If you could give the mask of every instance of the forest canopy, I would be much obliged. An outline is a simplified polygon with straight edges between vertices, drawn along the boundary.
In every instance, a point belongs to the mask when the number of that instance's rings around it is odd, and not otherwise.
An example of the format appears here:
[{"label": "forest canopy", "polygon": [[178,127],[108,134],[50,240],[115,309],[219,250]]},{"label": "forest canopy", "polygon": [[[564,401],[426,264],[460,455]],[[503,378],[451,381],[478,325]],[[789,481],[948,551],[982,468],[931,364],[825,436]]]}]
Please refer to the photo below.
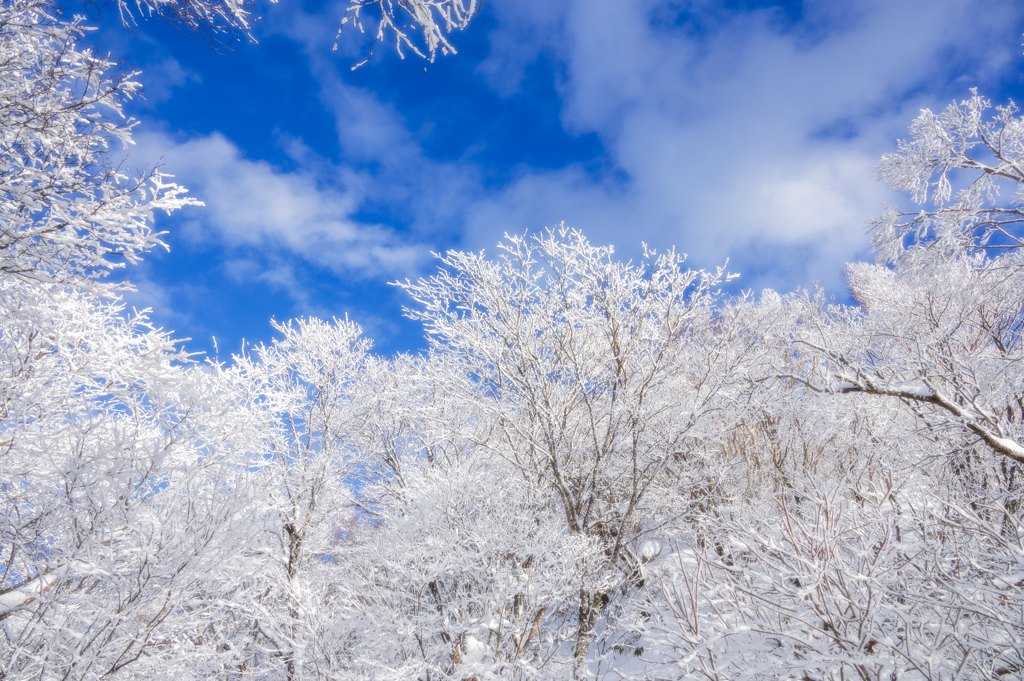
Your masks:
[{"label": "forest canopy", "polygon": [[[407,316],[423,324],[430,347],[421,353],[380,356],[353,320],[304,318],[274,323],[275,340],[248,346],[229,360],[200,358],[122,302],[127,286],[106,276],[163,244],[153,216],[198,203],[157,169],[131,175],[118,163],[136,125],[120,114],[140,83],[82,45],[87,22],[40,0],[2,0],[0,24],[0,679],[766,679],[1003,679],[1024,676],[1024,207],[1024,120],[1012,102],[995,107],[977,92],[940,112],[922,111],[901,143],[876,166],[881,181],[920,204],[915,213],[888,208],[868,226],[876,262],[850,264],[844,272],[854,303],[838,304],[821,289],[727,295],[728,269],[691,269],[681,251],[648,249],[633,263],[567,226],[505,237],[494,254],[454,250],[438,255],[436,275],[397,283],[408,295]],[[431,60],[475,14],[474,2],[352,2],[357,21],[376,6],[377,35]],[[247,29],[248,5],[202,1],[132,5],[198,30]]]}]

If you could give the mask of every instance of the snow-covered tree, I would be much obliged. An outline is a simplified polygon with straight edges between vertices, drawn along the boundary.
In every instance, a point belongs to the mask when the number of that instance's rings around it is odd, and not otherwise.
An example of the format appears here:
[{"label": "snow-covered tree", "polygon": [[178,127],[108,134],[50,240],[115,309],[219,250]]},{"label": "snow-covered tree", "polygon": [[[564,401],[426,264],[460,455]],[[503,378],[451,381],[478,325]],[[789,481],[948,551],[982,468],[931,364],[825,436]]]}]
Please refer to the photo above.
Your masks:
[{"label": "snow-covered tree", "polygon": [[925,427],[914,404],[870,394],[822,390],[833,369],[799,340],[814,332],[836,343],[861,317],[831,305],[819,294],[765,295],[747,312],[751,329],[774,354],[774,370],[758,376],[744,404],[745,418],[722,442],[719,512],[702,516],[701,526],[678,525],[671,536],[676,551],[644,567],[647,581],[656,583],[645,612],[658,614],[638,622],[632,645],[644,651],[645,664],[633,667],[637,678],[689,676],[712,679],[803,678],[956,678],[1002,678],[1023,668],[1018,648],[1011,643],[1022,635],[1022,545],[1019,478],[1011,462],[956,430]]},{"label": "snow-covered tree", "polygon": [[501,678],[564,678],[571,675],[572,656],[568,653],[576,634],[581,565],[604,560],[602,547],[590,538],[567,532],[559,507],[546,488],[525,483],[518,471],[480,449],[438,465],[422,460],[407,464],[401,495],[388,495],[389,504],[379,503],[380,525],[364,527],[364,536],[348,546],[349,557],[341,562],[351,594],[336,615],[352,634],[346,671],[354,678],[414,678],[455,679],[494,676]]},{"label": "snow-covered tree", "polygon": [[[836,324],[807,332],[804,342],[819,350],[832,367],[829,389],[887,396],[912,403],[931,429],[957,432],[1020,465],[1024,465],[1024,256],[1020,233],[1024,187],[1024,125],[1013,104],[998,108],[993,120],[983,118],[991,105],[975,93],[970,99],[947,108],[939,117],[925,110],[911,127],[912,141],[900,143],[899,153],[884,155],[877,172],[891,187],[911,192],[915,202],[924,203],[930,195],[937,208],[910,215],[891,208],[870,226],[878,260],[891,265],[852,264],[846,271],[849,287],[863,309]],[[1012,200],[1000,200],[1000,189],[1012,191]],[[954,194],[953,181],[965,184]]]},{"label": "snow-covered tree", "polygon": [[724,273],[682,269],[682,255],[648,253],[643,266],[616,263],[611,249],[592,246],[580,233],[563,228],[537,238],[507,237],[498,260],[489,260],[482,254],[451,252],[441,259],[444,267],[432,278],[402,285],[420,305],[408,315],[425,322],[435,352],[451,356],[460,367],[449,388],[462,394],[475,413],[493,422],[493,431],[479,444],[507,464],[530,485],[541,485],[557,502],[566,532],[597,542],[603,549],[601,559],[578,564],[575,647],[576,673],[585,674],[591,644],[612,599],[629,590],[643,540],[668,519],[683,515],[708,486],[698,443],[717,436],[723,426],[715,418],[736,393],[740,375],[737,369],[747,351],[739,326],[715,314],[716,286],[727,278]]},{"label": "snow-covered tree", "polygon": [[255,8],[255,0],[135,0],[131,3],[127,0],[117,0],[117,5],[123,25],[129,26],[134,24],[138,18],[161,17],[176,27],[185,31],[203,34],[216,40],[221,34],[235,32],[251,37],[250,31],[254,20],[252,13]]},{"label": "snow-covered tree", "polygon": [[[131,77],[79,45],[85,29],[80,19],[60,20],[49,4],[14,0],[0,5],[0,406],[0,652],[0,673],[6,678],[90,678],[134,672],[152,678],[179,664],[182,650],[191,650],[222,603],[223,590],[240,580],[252,505],[245,453],[254,448],[247,412],[230,407],[235,397],[216,373],[201,371],[167,334],[149,327],[144,314],[129,314],[101,276],[161,244],[152,226],[153,212],[186,206],[183,190],[153,171],[132,180],[119,170],[117,158],[131,142],[132,121],[123,120],[121,105],[139,89]],[[202,671],[204,662],[196,655],[192,667]]]},{"label": "snow-covered tree", "polygon": [[92,678],[115,673],[131,665],[152,671],[173,662],[189,635],[216,605],[218,589],[241,578],[248,525],[249,472],[235,456],[251,447],[249,425],[226,406],[232,399],[216,376],[180,365],[187,358],[166,334],[149,328],[143,316],[126,317],[121,305],[86,293],[4,277],[0,278],[0,309],[3,319],[0,353],[0,598],[0,672],[6,678]]},{"label": "snow-covered tree", "polygon": [[[80,46],[83,24],[58,18],[47,4],[13,0],[0,5],[0,647],[2,678],[529,679],[605,678],[994,679],[1021,675],[1024,631],[1024,396],[1022,392],[1024,123],[1010,104],[986,122],[987,102],[976,95],[936,116],[924,111],[897,152],[883,158],[878,172],[890,185],[936,205],[918,214],[889,209],[871,228],[879,264],[852,264],[845,273],[858,307],[833,305],[821,291],[725,298],[716,290],[729,274],[686,269],[675,250],[623,264],[572,229],[504,239],[497,257],[449,251],[435,276],[401,285],[417,303],[407,314],[425,324],[431,348],[420,356],[374,357],[357,324],[308,319],[274,325],[280,337],[221,364],[199,365],[168,335],[126,310],[103,275],[162,245],[151,218],[191,202],[158,171],[131,178],[118,169],[134,125],[120,111],[139,84]],[[431,59],[479,8],[463,0],[349,1],[349,21],[378,11],[376,36]],[[191,29],[248,28],[247,4],[142,2],[137,11],[167,15]]]},{"label": "snow-covered tree", "polygon": [[235,663],[248,674],[291,679],[330,675],[336,654],[332,602],[338,598],[339,552],[344,549],[338,538],[352,516],[353,488],[363,476],[363,455],[356,446],[360,432],[375,415],[362,394],[360,380],[370,343],[361,337],[361,328],[347,320],[328,323],[314,318],[274,325],[281,337],[233,358],[233,365],[220,371],[231,385],[236,405],[259,424],[252,429],[257,439],[246,456],[255,489],[247,507],[258,520],[249,528],[252,551],[246,583],[233,598],[228,624],[220,628],[221,642],[236,651]]},{"label": "snow-covered tree", "polygon": [[98,57],[80,44],[85,28],[80,17],[68,21],[56,17],[50,3],[33,0],[9,0],[0,5],[0,223],[0,273],[43,283],[69,284],[82,287],[105,272],[137,261],[144,252],[163,245],[151,224],[154,210],[170,211],[191,203],[181,188],[153,169],[133,179],[120,168],[120,156],[131,144],[133,121],[122,116],[123,103],[139,92],[140,84],[132,79],[135,74],[118,71],[109,60]]},{"label": "snow-covered tree", "polygon": [[363,446],[375,471],[355,495],[363,517],[353,519],[337,561],[345,591],[334,612],[335,621],[346,630],[342,677],[377,679],[400,678],[458,679],[495,674],[501,678],[561,678],[571,673],[572,657],[566,652],[576,633],[575,603],[578,598],[579,564],[600,559],[601,545],[566,529],[560,507],[550,489],[529,478],[481,444],[497,433],[492,418],[479,412],[467,396],[450,388],[463,369],[453,357],[437,354],[375,361],[361,387],[375,401],[374,416],[364,432]]},{"label": "snow-covered tree", "polygon": [[[1018,163],[1020,122],[1007,107],[992,124],[980,120],[987,103],[976,97],[936,118],[925,111],[912,128],[913,140],[882,160],[880,174],[901,189],[920,190],[931,182],[940,194],[937,210],[912,215],[891,211],[871,225],[881,263],[849,265],[846,276],[858,308],[831,304],[820,294],[762,295],[750,323],[774,354],[774,368],[749,395],[747,419],[724,443],[760,470],[770,459],[772,486],[755,493],[724,495],[733,501],[713,523],[725,550],[702,543],[699,532],[679,528],[677,552],[651,568],[662,589],[651,594],[651,607],[662,615],[638,626],[638,643],[651,653],[650,674],[658,668],[715,679],[759,678],[765,674],[790,678],[1002,678],[1019,674],[1024,665],[1016,642],[1024,632],[1021,558],[1024,554],[1020,452],[1022,282],[1014,203],[1001,203],[995,188],[998,178],[1019,193],[1012,169]],[[968,186],[954,198],[949,182],[967,177]],[[773,321],[769,328],[752,321],[756,316]]]},{"label": "snow-covered tree", "polygon": [[[894,263],[926,243],[946,252],[962,250],[969,254],[979,251],[996,253],[1024,247],[1020,232],[1024,217],[1024,126],[1014,102],[995,108],[995,116],[985,119],[992,107],[991,102],[972,90],[970,99],[950,105],[938,115],[924,109],[910,127],[910,139],[898,141],[898,152],[885,154],[876,168],[877,175],[891,189],[908,192],[917,204],[933,203],[934,209],[910,213],[891,207],[869,223],[873,246],[879,260]],[[1006,189],[1012,198],[999,198]]]}]

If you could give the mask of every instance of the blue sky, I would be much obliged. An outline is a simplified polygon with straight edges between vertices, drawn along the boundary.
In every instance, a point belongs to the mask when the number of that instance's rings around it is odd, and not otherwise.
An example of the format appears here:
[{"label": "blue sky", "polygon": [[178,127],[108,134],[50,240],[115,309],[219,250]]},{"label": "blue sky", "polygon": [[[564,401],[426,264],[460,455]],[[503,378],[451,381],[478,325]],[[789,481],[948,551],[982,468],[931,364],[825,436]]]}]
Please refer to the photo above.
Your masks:
[{"label": "blue sky", "polygon": [[127,300],[136,307],[152,307],[154,323],[192,340],[192,349],[210,352],[216,335],[222,358],[247,341],[270,340],[270,318],[350,316],[385,353],[422,348],[422,330],[400,316],[406,298],[387,282],[420,276],[434,269],[430,251],[492,249],[505,232],[537,231],[560,222],[582,229],[593,242],[614,244],[624,259],[637,257],[642,240],[659,249],[673,245],[689,254],[692,266],[712,267],[730,257],[730,270],[743,274],[735,288],[790,290],[818,281],[842,299],[842,263],[870,258],[862,225],[886,203],[903,203],[872,178],[872,168],[922,108],[940,109],[975,87],[996,102],[1024,99],[1024,3],[1007,0],[856,1],[818,0],[800,3],[621,0],[486,0],[468,29],[451,39],[460,52],[430,64],[377,45],[367,66],[351,71],[370,46],[367,37],[346,29],[336,53],[330,50],[347,2],[283,0],[258,6],[257,44],[241,42],[212,51],[202,39],[151,20],[126,33],[111,6],[92,20],[101,28],[89,39],[129,67],[141,70],[147,98],[132,101],[129,114],[140,120],[129,162],[138,167],[156,161],[207,205],[157,219],[170,248],[127,272],[139,291]]}]

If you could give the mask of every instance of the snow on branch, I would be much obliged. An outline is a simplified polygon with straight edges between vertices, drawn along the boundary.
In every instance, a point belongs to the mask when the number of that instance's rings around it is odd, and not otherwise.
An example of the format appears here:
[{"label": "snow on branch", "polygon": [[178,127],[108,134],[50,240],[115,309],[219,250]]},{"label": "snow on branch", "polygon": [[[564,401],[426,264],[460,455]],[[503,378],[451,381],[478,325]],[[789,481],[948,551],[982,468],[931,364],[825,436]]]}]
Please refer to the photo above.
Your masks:
[{"label": "snow on branch", "polygon": [[[924,204],[930,199],[935,209],[907,213],[891,206],[878,218],[869,222],[872,244],[878,257],[886,262],[896,262],[908,248],[933,242],[942,249],[987,250],[996,252],[1020,248],[1023,244],[1020,228],[1024,221],[1024,123],[1014,102],[995,108],[995,115],[986,119],[992,103],[971,89],[971,98],[949,105],[940,115],[924,109],[911,126],[909,140],[899,140],[897,152],[885,154],[876,167],[876,174],[891,189],[908,192],[915,203]],[[1010,190],[1011,196],[1000,198],[1000,190]]]},{"label": "snow on branch", "polygon": [[[447,38],[453,32],[465,29],[471,20],[479,11],[479,0],[351,0],[341,24],[334,46],[335,51],[342,32],[347,24],[351,23],[362,33],[366,32],[364,22],[377,24],[372,43],[393,40],[395,48],[400,57],[404,58],[403,48],[431,62],[435,60],[438,49],[444,55],[457,53],[455,48]],[[352,68],[356,69],[367,63],[370,57],[369,53],[365,59]],[[417,40],[412,34],[418,31],[422,32],[421,40]]]},{"label": "snow on branch", "polygon": [[0,5],[0,235],[0,273],[43,283],[84,283],[141,258],[146,251],[164,245],[151,225],[154,211],[169,211],[198,203],[156,169],[132,178],[120,169],[120,155],[133,143],[131,134],[136,122],[123,116],[122,105],[141,90],[134,73],[117,71],[113,63],[78,45],[86,29],[80,16],[69,22],[54,17],[48,4],[26,0],[16,0]]}]

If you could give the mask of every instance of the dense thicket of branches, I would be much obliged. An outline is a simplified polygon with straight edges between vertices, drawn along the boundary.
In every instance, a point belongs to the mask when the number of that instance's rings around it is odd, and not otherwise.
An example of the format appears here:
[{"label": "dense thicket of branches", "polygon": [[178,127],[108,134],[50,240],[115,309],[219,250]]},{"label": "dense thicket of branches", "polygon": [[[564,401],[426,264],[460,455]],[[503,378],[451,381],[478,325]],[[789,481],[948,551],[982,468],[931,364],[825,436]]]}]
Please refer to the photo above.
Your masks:
[{"label": "dense thicket of branches", "polygon": [[184,206],[184,192],[157,174],[125,178],[111,143],[129,144],[132,124],[116,117],[138,85],[77,45],[83,28],[36,3],[14,0],[0,12],[0,678],[533,679],[1003,679],[1024,676],[1024,267],[1019,226],[1024,164],[1024,122],[1011,105],[995,111],[977,95],[937,116],[924,111],[897,152],[884,157],[877,171],[889,185],[935,204],[917,214],[889,210],[870,226],[879,263],[849,265],[847,279],[858,306],[835,305],[821,291],[726,298],[717,289],[731,274],[689,269],[674,250],[629,265],[565,228],[503,240],[496,257],[450,251],[431,278],[399,284],[411,295],[410,317],[424,322],[431,348],[418,356],[379,357],[350,321],[301,320],[275,325],[279,338],[219,364],[200,365],[141,315],[127,315],[103,273],[159,245],[151,212]]}]

